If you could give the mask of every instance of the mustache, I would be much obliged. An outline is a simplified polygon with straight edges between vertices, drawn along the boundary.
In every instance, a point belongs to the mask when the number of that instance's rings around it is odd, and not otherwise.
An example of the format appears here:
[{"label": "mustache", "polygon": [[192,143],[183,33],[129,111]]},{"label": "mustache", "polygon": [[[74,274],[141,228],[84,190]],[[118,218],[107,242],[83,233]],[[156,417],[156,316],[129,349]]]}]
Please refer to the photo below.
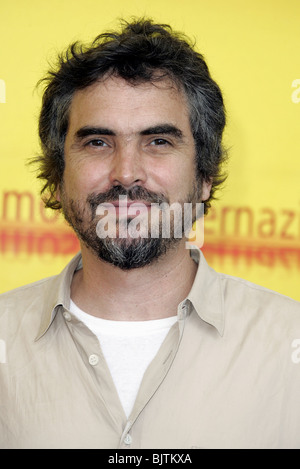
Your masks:
[{"label": "mustache", "polygon": [[155,203],[160,204],[164,202],[170,203],[168,199],[164,194],[160,193],[156,193],[148,190],[140,186],[133,186],[132,188],[128,189],[120,185],[112,186],[108,191],[96,194],[96,193],[89,194],[87,198],[87,202],[90,206],[94,216],[98,206],[102,203],[112,202],[117,200],[121,196],[126,196],[130,201],[141,200],[147,203]]}]

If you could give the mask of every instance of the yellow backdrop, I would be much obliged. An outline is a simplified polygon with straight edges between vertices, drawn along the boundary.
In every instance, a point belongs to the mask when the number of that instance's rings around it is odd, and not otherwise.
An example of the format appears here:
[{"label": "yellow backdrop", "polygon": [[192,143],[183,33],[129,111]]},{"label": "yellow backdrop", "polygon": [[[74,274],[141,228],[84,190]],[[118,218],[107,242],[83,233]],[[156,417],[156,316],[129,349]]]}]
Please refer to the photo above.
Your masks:
[{"label": "yellow backdrop", "polygon": [[78,243],[63,221],[54,214],[44,212],[39,199],[39,183],[25,164],[28,159],[38,153],[37,120],[41,97],[34,86],[48,68],[48,62],[71,42],[78,39],[89,41],[105,29],[116,27],[118,17],[150,16],[159,22],[165,22],[195,38],[198,49],[206,57],[213,76],[222,88],[227,106],[228,122],[225,138],[226,145],[230,147],[229,178],[205,223],[205,241],[203,249],[211,265],[220,271],[245,278],[300,300],[300,194],[299,187],[300,165],[299,141],[300,101],[300,27],[300,0],[209,0],[126,0],[84,0],[16,0],[1,2],[0,21],[0,219],[0,292],[59,272],[78,249]]}]

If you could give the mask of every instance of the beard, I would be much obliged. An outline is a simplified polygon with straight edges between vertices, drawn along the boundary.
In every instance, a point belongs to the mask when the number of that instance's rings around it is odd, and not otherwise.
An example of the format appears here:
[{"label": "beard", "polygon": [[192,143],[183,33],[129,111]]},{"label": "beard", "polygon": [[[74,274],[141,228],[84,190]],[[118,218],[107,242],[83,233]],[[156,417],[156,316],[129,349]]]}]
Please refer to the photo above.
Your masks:
[{"label": "beard", "polygon": [[[184,226],[192,226],[197,217],[195,213],[188,215],[188,222],[181,223],[181,237],[175,231],[175,225],[171,219],[169,236],[163,236],[162,222],[159,218],[158,236],[152,236],[150,219],[150,227],[147,220],[147,236],[130,236],[129,231],[126,237],[120,237],[120,231],[129,226],[132,218],[116,220],[117,232],[115,237],[102,237],[97,234],[97,225],[99,221],[99,217],[96,212],[100,204],[105,204],[116,201],[121,196],[126,196],[130,202],[137,200],[142,201],[147,204],[153,204],[163,206],[169,206],[169,200],[162,194],[158,194],[147,190],[140,186],[135,186],[129,190],[122,186],[118,185],[103,193],[97,194],[93,193],[88,196],[84,204],[79,200],[70,199],[61,186],[61,199],[62,211],[66,220],[76,233],[80,241],[100,259],[124,270],[140,268],[157,261],[172,249],[176,248],[181,241],[184,234]],[[200,201],[201,188],[195,182],[192,189],[183,202],[178,202],[179,206],[183,207],[185,201],[194,205]],[[181,216],[183,221],[184,211]]]}]

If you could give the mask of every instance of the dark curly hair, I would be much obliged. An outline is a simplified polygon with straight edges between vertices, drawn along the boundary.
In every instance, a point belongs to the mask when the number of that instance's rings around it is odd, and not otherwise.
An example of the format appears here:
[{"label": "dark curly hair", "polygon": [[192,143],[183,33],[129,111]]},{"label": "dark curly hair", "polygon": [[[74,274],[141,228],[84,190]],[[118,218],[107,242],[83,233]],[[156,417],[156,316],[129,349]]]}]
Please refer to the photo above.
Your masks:
[{"label": "dark curly hair", "polygon": [[153,82],[168,76],[181,89],[185,92],[190,109],[190,121],[196,147],[196,163],[198,175],[201,179],[212,183],[211,197],[205,203],[205,214],[208,209],[217,189],[226,177],[222,172],[223,163],[226,158],[226,152],[222,145],[222,136],[225,124],[225,111],[222,95],[218,86],[212,78],[202,55],[195,51],[194,46],[184,34],[173,31],[169,25],[157,24],[148,19],[139,19],[129,23],[122,20],[120,32],[109,32],[101,34],[88,46],[76,42],[70,46],[65,53],[59,56],[57,67],[49,71],[47,76],[39,82],[46,84],[44,92],[39,122],[39,135],[43,154],[33,159],[38,165],[38,177],[46,182],[41,191],[46,206],[56,210],[61,208],[60,202],[56,200],[55,192],[63,180],[64,166],[64,144],[68,126],[69,110],[73,95],[78,90],[86,88],[101,78],[110,74],[118,76],[132,83]]}]

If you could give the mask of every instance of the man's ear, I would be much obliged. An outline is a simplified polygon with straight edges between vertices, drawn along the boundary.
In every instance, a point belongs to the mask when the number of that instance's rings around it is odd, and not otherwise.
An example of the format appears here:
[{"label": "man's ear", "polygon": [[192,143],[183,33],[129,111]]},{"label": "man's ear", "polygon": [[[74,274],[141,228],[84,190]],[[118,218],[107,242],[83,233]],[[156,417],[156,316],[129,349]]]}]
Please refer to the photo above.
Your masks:
[{"label": "man's ear", "polygon": [[56,190],[55,195],[57,201],[61,202],[61,191],[59,185]]},{"label": "man's ear", "polygon": [[202,184],[202,201],[205,201],[209,199],[211,191],[212,185],[212,181],[206,182],[208,181],[203,181]]}]

